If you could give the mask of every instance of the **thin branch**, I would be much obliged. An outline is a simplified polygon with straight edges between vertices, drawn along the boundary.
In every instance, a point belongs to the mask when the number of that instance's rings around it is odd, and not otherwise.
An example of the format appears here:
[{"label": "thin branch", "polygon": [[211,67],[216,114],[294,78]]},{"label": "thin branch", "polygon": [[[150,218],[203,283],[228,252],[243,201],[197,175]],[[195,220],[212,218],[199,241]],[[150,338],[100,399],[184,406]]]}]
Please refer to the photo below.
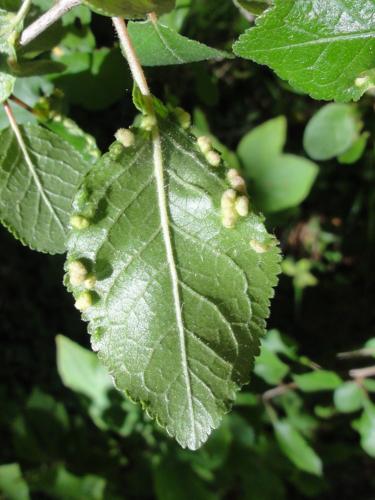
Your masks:
[{"label": "thin branch", "polygon": [[141,92],[145,96],[149,96],[151,95],[149,87],[142,68],[137,56],[131,40],[129,36],[127,28],[125,23],[123,19],[118,17],[114,17],[113,22],[114,26],[118,35],[122,51],[124,56],[128,62],[132,75]]},{"label": "thin branch", "polygon": [[13,21],[14,25],[16,25],[20,22],[23,21],[27,14],[31,6],[32,0],[24,0],[22,4]]},{"label": "thin branch", "polygon": [[284,394],[288,392],[297,388],[297,384],[295,383],[290,383],[288,384],[282,384],[267,391],[263,393],[262,397],[263,401],[268,401],[276,397]]},{"label": "thin branch", "polygon": [[62,16],[73,8],[81,4],[81,0],[60,0],[49,9],[49,10],[33,23],[24,30],[21,36],[19,43],[21,46],[25,46],[33,40],[48,28],[62,17]]},{"label": "thin branch", "polygon": [[340,359],[349,359],[359,357],[373,357],[375,354],[375,348],[365,348],[357,350],[348,352],[337,353],[337,357]]},{"label": "thin branch", "polygon": [[8,98],[12,101],[24,109],[33,114],[35,114],[34,109],[26,103],[14,95],[12,95]]},{"label": "thin branch", "polygon": [[359,380],[375,376],[375,366],[369,366],[371,367],[367,367],[359,369],[353,369],[349,371],[349,375],[353,378]]}]

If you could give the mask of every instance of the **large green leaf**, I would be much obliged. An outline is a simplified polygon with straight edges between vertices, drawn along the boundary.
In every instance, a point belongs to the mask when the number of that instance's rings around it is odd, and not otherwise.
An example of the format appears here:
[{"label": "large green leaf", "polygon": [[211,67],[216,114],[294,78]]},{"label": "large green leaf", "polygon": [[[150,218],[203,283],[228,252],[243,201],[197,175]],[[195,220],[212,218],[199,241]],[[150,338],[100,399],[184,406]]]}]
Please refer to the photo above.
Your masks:
[{"label": "large green leaf", "polygon": [[175,5],[175,0],[83,0],[84,3],[97,13],[107,16],[122,16],[128,18],[140,18],[144,17],[149,13],[154,12],[159,15],[167,12],[173,9]]},{"label": "large green leaf", "polygon": [[242,35],[234,47],[234,51],[238,55],[269,66],[282,78],[287,80],[295,87],[318,99],[346,101],[359,99],[363,93],[375,83],[374,73],[375,29],[375,0],[330,0],[325,2],[314,0],[275,0],[275,6],[258,19],[256,28],[252,28]]},{"label": "large green leaf", "polygon": [[55,134],[42,127],[33,125],[20,128],[20,139],[16,136],[11,128],[0,131],[0,220],[11,232],[25,244],[34,249],[49,253],[63,253],[66,249],[66,242],[70,215],[72,208],[72,202],[84,175],[88,171],[89,166],[69,143],[63,140]]},{"label": "large green leaf", "polygon": [[195,62],[210,59],[231,57],[227,52],[215,49],[196,41],[183,36],[168,27],[158,23],[147,21],[145,22],[132,22],[128,25],[131,38],[134,44],[142,65],[147,66],[158,66],[180,64]]},{"label": "large green leaf", "polygon": [[118,388],[137,401],[183,446],[196,449],[206,440],[212,429],[219,425],[222,415],[229,410],[238,389],[248,381],[253,360],[259,349],[259,338],[263,333],[269,305],[279,268],[279,253],[274,237],[267,233],[259,216],[254,213],[238,220],[234,229],[225,229],[222,224],[220,210],[222,194],[228,188],[224,169],[209,166],[193,138],[172,122],[163,120],[161,124],[161,137],[164,160],[164,182],[160,178],[160,166],[154,158],[154,146],[145,131],[135,131],[135,145],[125,148],[116,142],[87,176],[75,202],[76,215],[87,217],[91,222],[88,228],[72,231],[66,268],[72,270],[73,261],[80,272],[86,271],[91,278],[92,291],[85,290],[85,284],[72,286],[72,273],[66,280],[87,320],[93,348],[110,371]]}]

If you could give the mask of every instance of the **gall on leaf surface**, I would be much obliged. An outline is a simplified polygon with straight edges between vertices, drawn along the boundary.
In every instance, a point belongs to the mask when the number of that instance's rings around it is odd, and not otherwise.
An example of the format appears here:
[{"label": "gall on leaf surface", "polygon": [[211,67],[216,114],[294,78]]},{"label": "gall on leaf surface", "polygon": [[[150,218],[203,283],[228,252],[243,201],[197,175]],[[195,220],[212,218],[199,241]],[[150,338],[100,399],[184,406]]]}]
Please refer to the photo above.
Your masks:
[{"label": "gall on leaf surface", "polygon": [[83,2],[95,12],[99,14],[112,17],[113,16],[121,16],[130,19],[144,18],[149,13],[154,12],[159,15],[169,12],[175,7],[175,0],[83,0]]},{"label": "gall on leaf surface", "polygon": [[[240,387],[248,381],[254,358],[259,352],[259,339],[264,332],[269,306],[279,271],[279,251],[275,238],[267,233],[260,216],[254,213],[238,220],[234,229],[224,229],[221,218],[220,203],[223,192],[228,188],[224,168],[211,168],[200,152],[195,138],[167,119],[160,120],[162,150],[164,162],[164,184],[160,186],[150,134],[134,129],[135,144],[127,148],[116,142],[87,176],[75,201],[76,214],[92,217],[88,228],[72,231],[68,246],[67,270],[71,261],[80,260],[96,278],[96,286],[91,292],[93,304],[84,311],[83,317],[89,324],[92,346],[111,373],[118,389],[126,392],[131,399],[142,403],[148,414],[184,447],[196,450],[205,442],[213,429],[219,426],[221,418],[230,408]],[[72,287],[67,273],[65,282],[77,301],[86,291],[84,285]],[[160,201],[160,188],[169,214],[164,216]],[[168,258],[167,247],[172,247],[173,262]],[[169,237],[163,232],[162,224],[167,223]]]},{"label": "gall on leaf surface", "polygon": [[234,45],[234,51],[237,55],[268,66],[274,70],[281,78],[289,81],[291,85],[317,99],[343,101],[358,100],[364,92],[375,85],[375,0],[331,0],[327,1],[313,0],[276,0],[274,8],[268,10],[257,19],[256,27],[247,30]]}]

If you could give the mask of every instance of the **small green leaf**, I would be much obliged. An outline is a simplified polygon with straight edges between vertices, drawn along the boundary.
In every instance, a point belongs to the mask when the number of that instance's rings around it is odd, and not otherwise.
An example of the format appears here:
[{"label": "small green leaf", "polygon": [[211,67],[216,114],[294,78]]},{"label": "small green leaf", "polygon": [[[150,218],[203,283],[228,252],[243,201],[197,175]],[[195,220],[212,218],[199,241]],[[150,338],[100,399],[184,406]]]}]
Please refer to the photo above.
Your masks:
[{"label": "small green leaf", "polygon": [[310,157],[316,160],[327,160],[340,155],[349,150],[357,140],[360,127],[357,110],[354,106],[350,105],[333,103],[325,106],[320,109],[309,122],[305,130],[304,137],[304,146],[305,150]]},{"label": "small green leaf", "polygon": [[301,375],[294,375],[293,378],[299,389],[305,392],[312,392],[319,391],[334,390],[339,387],[342,383],[341,379],[336,373],[329,371],[321,370],[317,370]]},{"label": "small green leaf", "polygon": [[249,187],[249,191],[252,195],[257,206],[267,213],[275,212],[287,209],[298,205],[304,201],[310,192],[318,173],[318,168],[316,164],[304,158],[288,154],[275,158],[266,166],[260,175],[254,179],[254,185]]},{"label": "small green leaf", "polygon": [[363,155],[365,151],[370,134],[369,132],[364,132],[351,147],[351,148],[342,154],[338,157],[338,161],[342,164],[352,164],[357,162]]},{"label": "small green leaf", "polygon": [[334,393],[334,402],[337,410],[343,413],[349,413],[357,411],[362,408],[365,397],[364,391],[357,383],[353,381],[354,382],[346,382],[342,385],[337,388]]},{"label": "small green leaf", "polygon": [[106,480],[99,476],[91,474],[82,474],[76,475],[71,472],[62,464],[58,464],[48,468],[43,466],[38,472],[34,472],[33,477],[33,485],[36,490],[45,494],[48,498],[72,500],[104,500],[105,496]]},{"label": "small green leaf", "polygon": [[66,276],[66,280],[87,320],[93,348],[114,378],[117,387],[142,405],[182,446],[196,449],[202,445],[230,407],[239,388],[248,381],[253,359],[259,348],[259,337],[263,334],[270,298],[279,268],[279,253],[273,237],[268,235],[258,215],[254,213],[237,221],[235,228],[227,230],[222,224],[220,207],[222,195],[228,187],[224,167],[214,168],[208,164],[193,137],[169,121],[160,119],[162,151],[164,157],[163,182],[160,178],[160,165],[153,154],[155,146],[148,133],[140,129],[133,129],[135,144],[127,148],[116,142],[87,176],[75,202],[76,213],[91,217],[88,228],[71,231],[67,266],[78,258],[98,280],[92,291],[85,290],[84,284],[72,287],[72,276]]},{"label": "small green leaf", "polygon": [[106,16],[120,16],[130,19],[144,18],[149,13],[154,12],[158,15],[171,11],[175,5],[175,0],[83,0],[83,3],[99,14]]},{"label": "small green leaf", "polygon": [[276,118],[269,120],[253,129],[244,136],[238,146],[237,152],[248,174],[256,178],[261,174],[264,167],[276,157],[280,156],[283,152],[287,137],[287,121],[284,115]]},{"label": "small green leaf", "polygon": [[218,59],[232,57],[229,53],[215,49],[196,41],[183,36],[168,27],[161,24],[148,21],[143,22],[130,22],[128,25],[129,33],[136,50],[137,54],[143,66],[158,66],[183,64],[211,59]]},{"label": "small green leaf", "polygon": [[69,221],[73,199],[84,175],[90,167],[73,148],[55,134],[40,126],[26,126],[20,128],[20,139],[16,136],[11,128],[0,131],[0,220],[22,243],[36,250],[53,254],[65,252]]},{"label": "small green leaf", "polygon": [[292,86],[309,94],[316,99],[347,101],[359,99],[365,91],[374,85],[375,79],[371,71],[374,67],[375,33],[375,12],[373,0],[332,0],[325,2],[318,2],[314,0],[275,0],[275,7],[266,11],[264,15],[258,18],[256,27],[248,30],[234,46],[234,51],[238,55],[269,66],[282,78],[288,80]]},{"label": "small green leaf", "polygon": [[246,175],[249,180],[248,189],[258,208],[265,212],[275,212],[299,205],[308,195],[315,180],[318,172],[318,167],[309,160],[293,155],[281,154],[286,140],[286,121],[284,117],[279,117],[265,123],[249,132],[241,141],[238,147],[238,154],[242,162]]},{"label": "small green leaf", "polygon": [[274,429],[276,438],[282,451],[297,468],[304,471],[318,476],[322,476],[322,463],[319,457],[309,445],[300,432],[299,432],[286,420],[274,422]]},{"label": "small green leaf", "polygon": [[271,385],[276,385],[282,382],[283,378],[288,374],[289,370],[288,365],[281,361],[277,355],[269,349],[266,345],[262,345],[261,352],[259,356],[256,359],[254,370],[254,373],[261,378],[266,382]]},{"label": "small green leaf", "polygon": [[360,434],[361,440],[361,445],[365,452],[369,454],[370,456],[375,458],[375,406],[371,401],[367,401],[366,400],[364,410],[360,418],[353,423],[353,428]]},{"label": "small green leaf", "polygon": [[26,482],[23,477],[19,464],[15,463],[11,464],[0,465],[0,497],[9,500],[29,500],[29,490]]}]

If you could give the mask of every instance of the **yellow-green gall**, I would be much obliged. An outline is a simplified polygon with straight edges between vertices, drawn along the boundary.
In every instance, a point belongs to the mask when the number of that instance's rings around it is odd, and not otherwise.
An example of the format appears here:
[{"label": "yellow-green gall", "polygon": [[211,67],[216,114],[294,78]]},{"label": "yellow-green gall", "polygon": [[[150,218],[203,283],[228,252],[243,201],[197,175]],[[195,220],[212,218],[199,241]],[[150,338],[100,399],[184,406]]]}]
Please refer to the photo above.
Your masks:
[{"label": "yellow-green gall", "polygon": [[249,213],[249,201],[248,196],[245,195],[238,197],[235,203],[235,207],[238,214],[242,217],[246,217]]},{"label": "yellow-green gall", "polygon": [[268,246],[265,244],[256,240],[251,240],[250,243],[251,248],[257,253],[262,254],[268,251]]},{"label": "yellow-green gall", "polygon": [[202,153],[206,155],[208,153],[212,150],[212,141],[210,137],[206,136],[201,136],[197,138],[197,143],[199,148]]},{"label": "yellow-green gall", "polygon": [[210,165],[214,167],[218,167],[221,163],[221,159],[220,154],[213,150],[209,151],[208,151],[205,156],[207,161]]},{"label": "yellow-green gall", "polygon": [[81,215],[72,215],[70,219],[70,224],[74,229],[81,230],[88,228],[90,224],[90,221],[85,217]]},{"label": "yellow-green gall", "polygon": [[187,129],[190,128],[191,124],[191,115],[181,107],[177,107],[174,111],[179,123],[183,129]]},{"label": "yellow-green gall", "polygon": [[221,200],[222,223],[225,228],[234,228],[238,215],[236,211],[235,206],[237,194],[233,189],[227,189],[223,194]]},{"label": "yellow-green gall", "polygon": [[235,211],[231,211],[227,210],[229,211],[224,212],[222,218],[222,222],[223,226],[227,229],[231,229],[234,228],[237,220],[237,213],[236,215]]},{"label": "yellow-green gall", "polygon": [[135,137],[132,131],[128,129],[122,128],[116,132],[115,136],[116,140],[120,142],[125,148],[129,148],[135,144]]},{"label": "yellow-green gall", "polygon": [[81,261],[77,260],[76,260],[69,263],[68,266],[69,279],[72,286],[79,286],[83,284],[86,279],[88,275],[88,272],[85,266]]},{"label": "yellow-green gall", "polygon": [[86,289],[91,290],[92,290],[95,288],[97,281],[96,277],[92,274],[88,276],[87,277],[84,281],[84,285]]},{"label": "yellow-green gall", "polygon": [[234,169],[230,169],[227,174],[227,178],[232,188],[241,193],[245,193],[246,191],[246,185],[245,181],[241,175],[240,174],[238,170]]},{"label": "yellow-green gall", "polygon": [[93,299],[92,295],[89,291],[85,291],[80,294],[75,303],[75,306],[79,311],[84,312],[88,310],[92,305],[93,303]]},{"label": "yellow-green gall", "polygon": [[157,125],[157,120],[155,116],[151,115],[146,115],[144,116],[143,116],[141,121],[140,128],[149,132],[151,132],[156,125]]}]

